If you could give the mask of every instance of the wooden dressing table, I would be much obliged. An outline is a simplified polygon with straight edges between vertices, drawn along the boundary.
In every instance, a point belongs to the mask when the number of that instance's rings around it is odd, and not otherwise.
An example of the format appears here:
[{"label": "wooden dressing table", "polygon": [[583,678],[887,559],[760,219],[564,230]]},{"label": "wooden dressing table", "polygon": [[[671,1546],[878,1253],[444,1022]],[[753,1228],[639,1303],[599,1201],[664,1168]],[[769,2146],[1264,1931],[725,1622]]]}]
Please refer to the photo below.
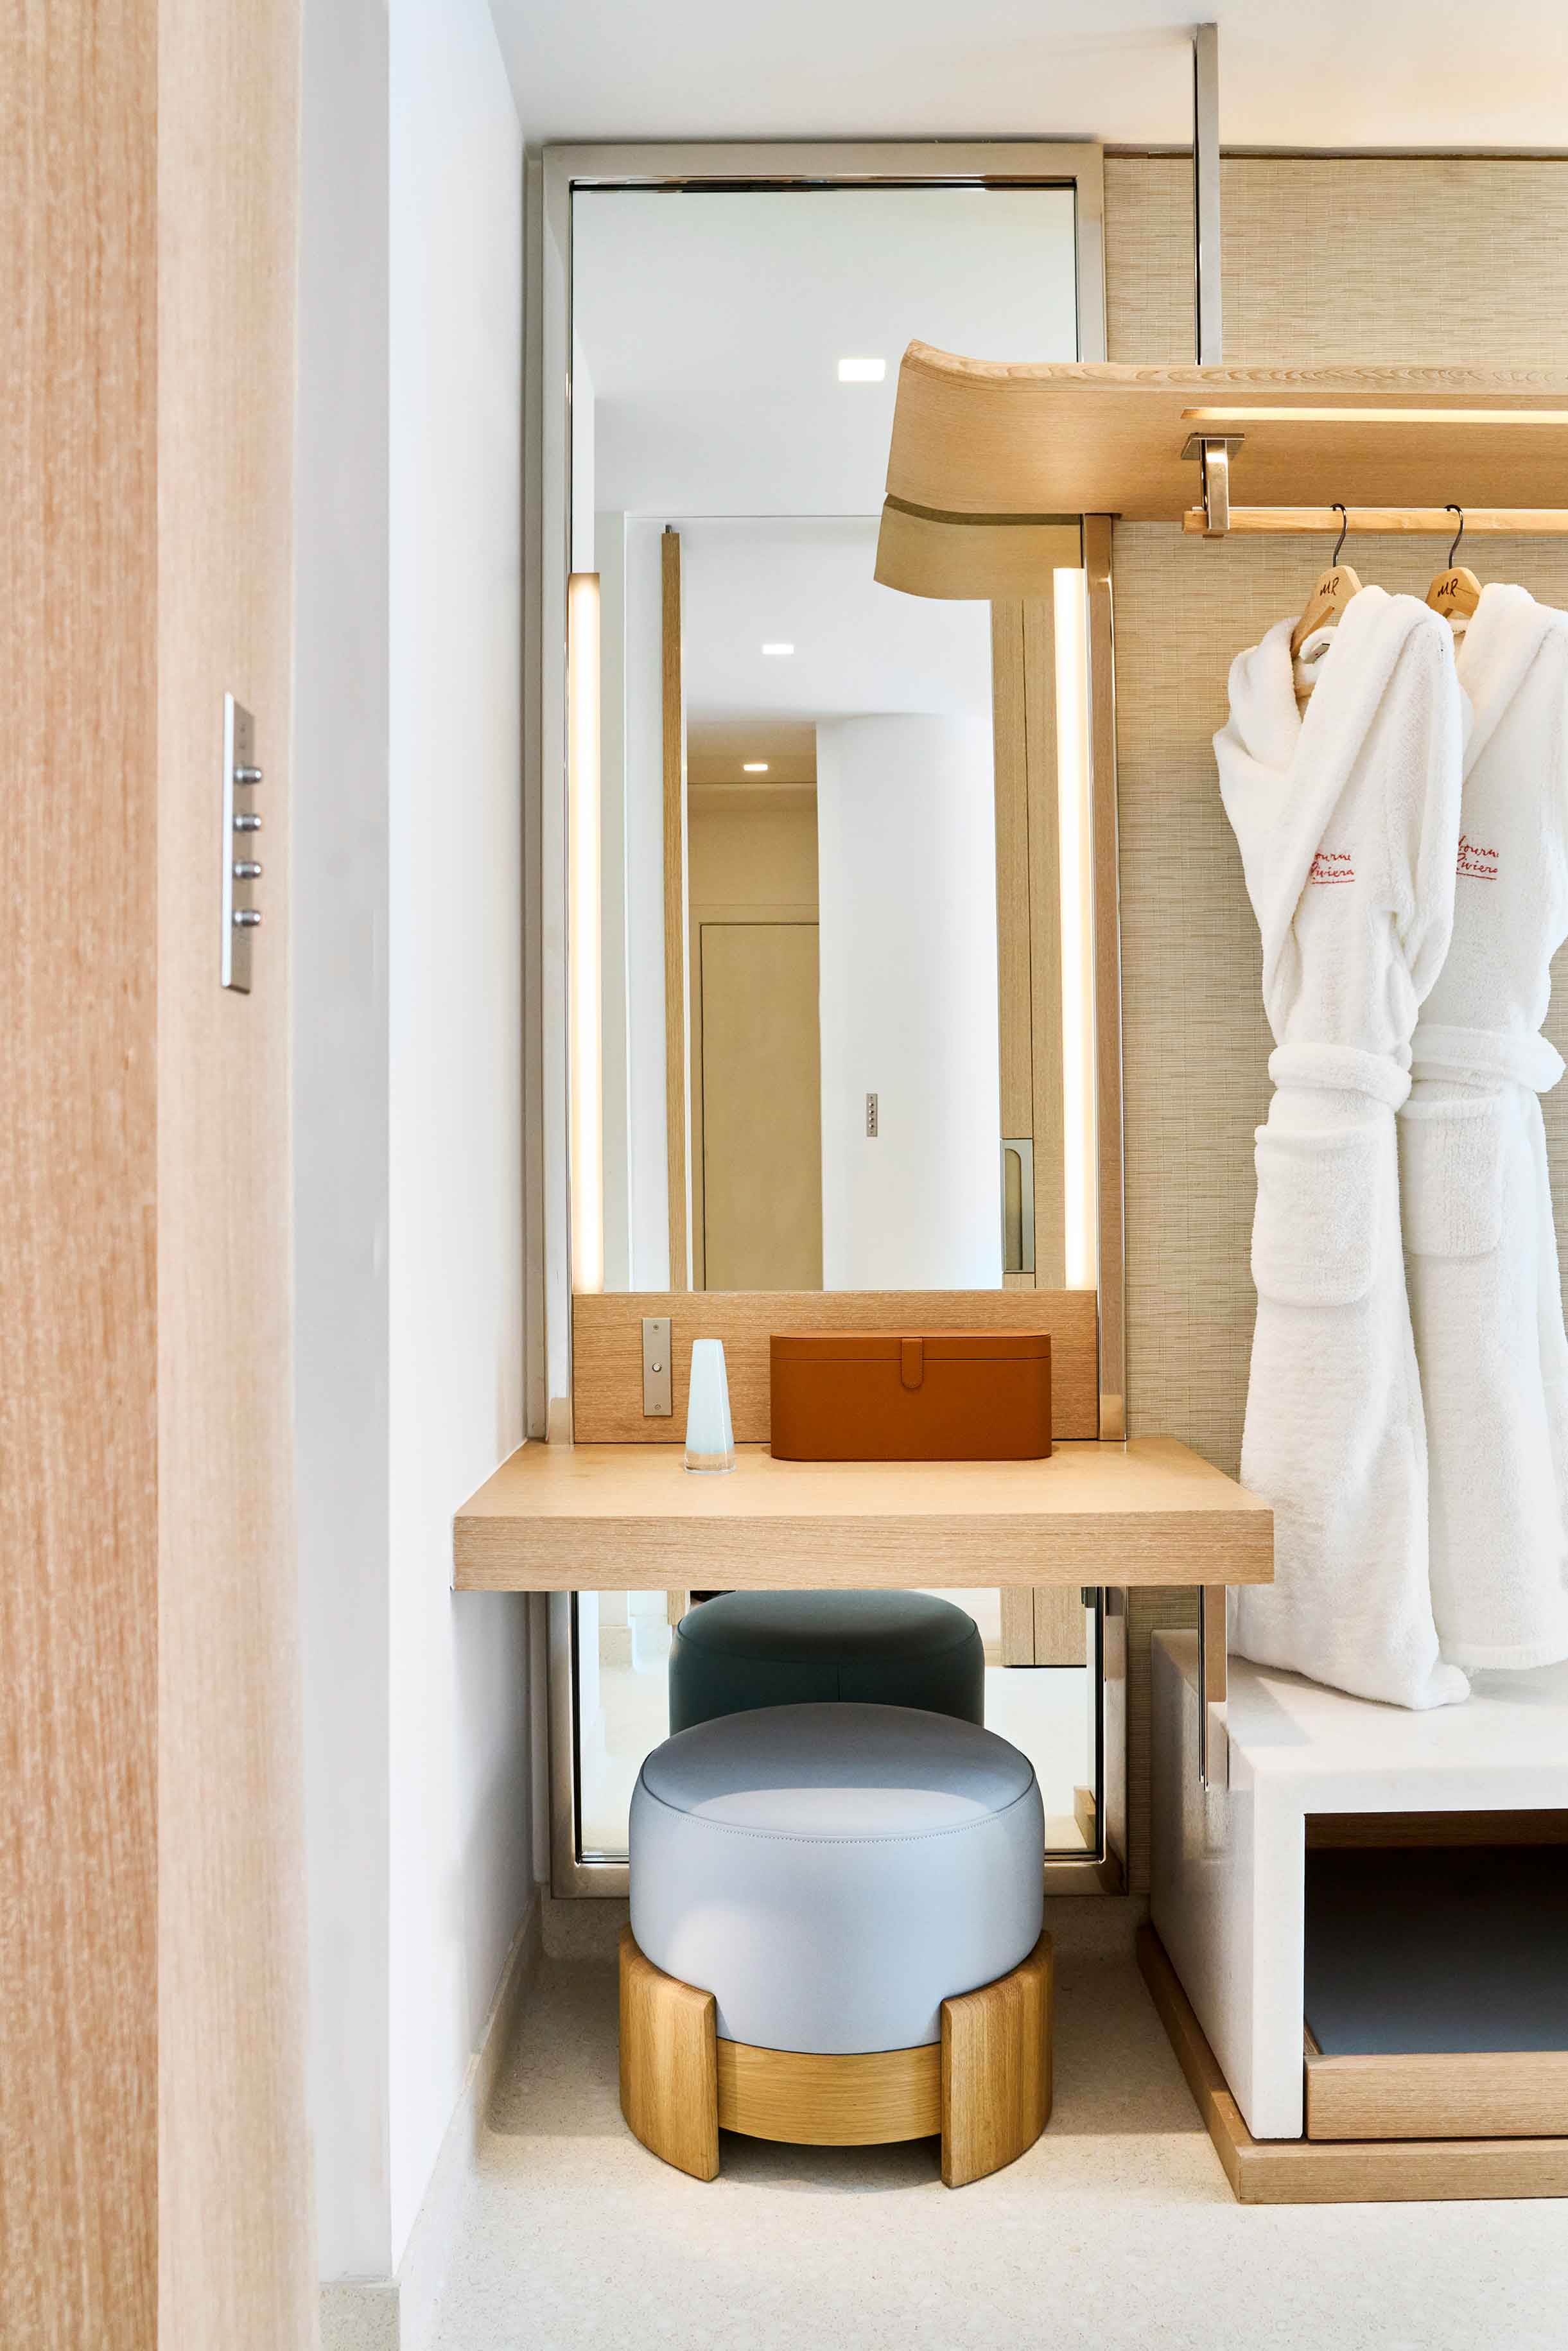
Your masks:
[{"label": "wooden dressing table", "polygon": [[721,1477],[686,1473],[679,1445],[528,1445],[518,1449],[458,1511],[454,1527],[457,1588],[523,1590],[689,1586],[709,1567],[732,1587],[1080,1584],[1216,1586],[1269,1582],[1272,1568],[1272,1510],[1174,1438],[1140,1438],[1123,1443],[1067,1442],[1042,1462],[812,1464],[775,1460],[762,1445],[737,1446],[736,1470]]}]

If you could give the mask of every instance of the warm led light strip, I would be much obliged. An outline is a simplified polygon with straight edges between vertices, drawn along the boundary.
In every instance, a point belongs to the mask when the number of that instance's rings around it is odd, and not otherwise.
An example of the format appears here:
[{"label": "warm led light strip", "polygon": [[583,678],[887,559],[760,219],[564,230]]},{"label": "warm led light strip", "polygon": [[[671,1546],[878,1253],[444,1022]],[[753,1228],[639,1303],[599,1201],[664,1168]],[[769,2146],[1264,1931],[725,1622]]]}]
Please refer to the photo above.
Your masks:
[{"label": "warm led light strip", "polygon": [[1055,680],[1061,925],[1065,1281],[1069,1288],[1095,1288],[1098,1280],[1096,1134],[1095,1129],[1091,781],[1086,574],[1080,569],[1053,570]]},{"label": "warm led light strip", "polygon": [[578,572],[570,577],[568,598],[569,966],[571,1280],[574,1291],[601,1292],[604,1280],[603,1133],[601,1081],[600,633],[600,576]]},{"label": "warm led light strip", "polygon": [[[1231,536],[1337,533],[1342,517],[1334,507],[1230,507],[1227,528]],[[1456,516],[1447,507],[1367,507],[1352,506],[1348,510],[1348,528],[1354,534],[1385,533],[1453,537]],[[1568,536],[1568,509],[1468,508],[1464,509],[1465,535]],[[1186,509],[1182,517],[1184,530],[1190,535],[1207,535],[1207,518],[1201,507]]]},{"label": "warm led light strip", "polygon": [[1339,423],[1448,424],[1468,426],[1533,425],[1568,427],[1568,410],[1428,408],[1239,406],[1186,408],[1181,413],[1181,423],[1197,425],[1222,425],[1276,423]]}]

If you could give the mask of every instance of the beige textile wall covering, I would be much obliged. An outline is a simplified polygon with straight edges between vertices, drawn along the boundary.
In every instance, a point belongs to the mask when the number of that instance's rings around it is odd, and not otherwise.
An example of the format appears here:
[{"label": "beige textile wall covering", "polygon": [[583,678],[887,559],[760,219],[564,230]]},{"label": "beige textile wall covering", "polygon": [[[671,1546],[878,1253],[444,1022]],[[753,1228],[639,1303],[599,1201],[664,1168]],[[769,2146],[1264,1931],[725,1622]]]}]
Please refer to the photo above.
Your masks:
[{"label": "beige textile wall covering", "polygon": [[[1128,1394],[1132,1433],[1175,1434],[1230,1472],[1238,1468],[1255,1299],[1248,1264],[1254,1188],[1251,1137],[1270,1098],[1257,931],[1218,789],[1210,738],[1224,718],[1229,660],[1285,612],[1297,611],[1333,543],[1299,538],[1197,542],[1168,525],[1123,525],[1114,538],[1126,1137]],[[1234,363],[1322,366],[1353,360],[1553,369],[1568,383],[1568,162],[1234,158],[1222,165],[1225,359]],[[1119,158],[1105,161],[1108,339],[1112,360],[1155,362],[1192,357],[1191,165],[1185,158]],[[1188,1612],[1171,1594],[1134,1594],[1130,1668],[1130,1864],[1134,1886],[1147,1885],[1147,1632]],[[1485,538],[1466,550],[1479,577],[1518,580],[1542,600],[1568,607],[1568,541]],[[1421,595],[1446,551],[1439,541],[1355,537],[1345,551],[1364,580]],[[1560,1236],[1568,1231],[1568,1082],[1543,1102]],[[1568,955],[1558,959],[1548,1035],[1568,1052]]]}]

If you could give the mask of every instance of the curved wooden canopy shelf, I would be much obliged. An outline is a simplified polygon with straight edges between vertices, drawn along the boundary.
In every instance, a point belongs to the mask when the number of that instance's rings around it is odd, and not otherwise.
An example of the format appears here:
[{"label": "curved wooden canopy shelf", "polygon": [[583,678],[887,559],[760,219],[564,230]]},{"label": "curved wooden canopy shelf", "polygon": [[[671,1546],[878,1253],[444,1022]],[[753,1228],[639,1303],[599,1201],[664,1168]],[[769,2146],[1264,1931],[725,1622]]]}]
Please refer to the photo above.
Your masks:
[{"label": "curved wooden canopy shelf", "polygon": [[[1568,509],[1568,386],[1535,372],[1378,367],[1322,369],[995,363],[966,359],[913,342],[901,361],[878,577],[915,592],[956,592],[930,585],[933,544],[1019,549],[1018,528],[1092,512],[1132,520],[1179,521],[1200,500],[1199,465],[1183,452],[1206,434],[1231,438],[1230,497],[1251,507],[1327,508],[1336,501],[1364,507]],[[949,553],[954,576],[974,580],[977,565]]]}]

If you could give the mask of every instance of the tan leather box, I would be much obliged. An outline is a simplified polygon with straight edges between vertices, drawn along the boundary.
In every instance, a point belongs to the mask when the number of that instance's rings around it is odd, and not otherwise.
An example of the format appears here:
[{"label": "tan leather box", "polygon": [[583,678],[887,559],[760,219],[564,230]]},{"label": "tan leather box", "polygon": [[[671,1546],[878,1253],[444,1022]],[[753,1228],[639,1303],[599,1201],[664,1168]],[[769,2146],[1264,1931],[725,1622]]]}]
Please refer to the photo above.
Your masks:
[{"label": "tan leather box", "polygon": [[773,1334],[770,1341],[771,1452],[775,1458],[801,1460],[931,1460],[1039,1458],[1051,1452],[1051,1343],[1049,1333]]}]

